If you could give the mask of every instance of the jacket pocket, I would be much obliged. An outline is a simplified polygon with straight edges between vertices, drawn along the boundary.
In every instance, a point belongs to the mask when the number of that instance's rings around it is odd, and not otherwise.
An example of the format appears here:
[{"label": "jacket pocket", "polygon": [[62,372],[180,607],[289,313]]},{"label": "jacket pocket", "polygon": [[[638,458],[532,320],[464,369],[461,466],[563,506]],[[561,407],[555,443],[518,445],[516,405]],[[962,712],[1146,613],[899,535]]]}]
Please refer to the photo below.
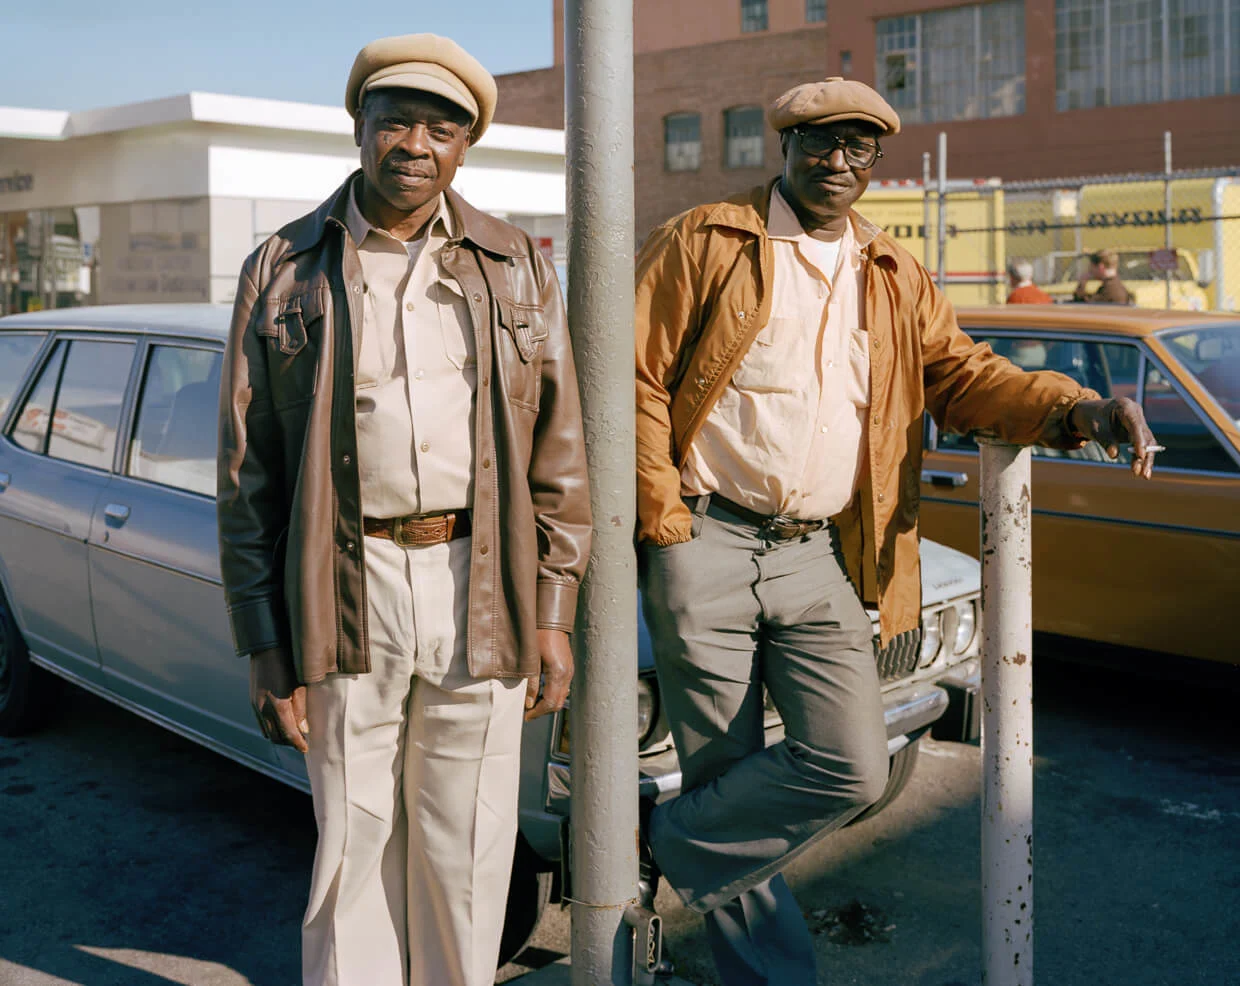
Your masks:
[{"label": "jacket pocket", "polygon": [[268,341],[268,366],[273,402],[277,408],[309,399],[314,394],[318,355],[324,332],[325,320],[330,314],[326,291],[316,289],[268,298],[255,332]]},{"label": "jacket pocket", "polygon": [[542,306],[516,303],[507,298],[496,296],[496,303],[501,331],[496,334],[497,362],[503,377],[508,399],[512,404],[534,411],[538,411],[541,386],[541,357],[549,333]]}]

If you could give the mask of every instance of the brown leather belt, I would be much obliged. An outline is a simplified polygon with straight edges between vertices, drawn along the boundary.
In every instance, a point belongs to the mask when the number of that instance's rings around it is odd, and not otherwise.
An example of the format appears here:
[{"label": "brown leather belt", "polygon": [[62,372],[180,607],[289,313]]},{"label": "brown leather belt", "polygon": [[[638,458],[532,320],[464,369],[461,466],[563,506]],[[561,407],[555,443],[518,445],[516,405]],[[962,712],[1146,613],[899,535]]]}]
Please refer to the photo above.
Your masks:
[{"label": "brown leather belt", "polygon": [[[780,515],[766,515],[758,513],[723,497],[716,493],[707,494],[710,503],[722,511],[757,527],[759,535],[769,540],[787,540],[804,536],[822,529],[828,525],[828,520],[807,520]],[[699,497],[685,497],[686,502],[692,507],[696,505]]]},{"label": "brown leather belt", "polygon": [[469,510],[436,514],[416,515],[387,519],[363,518],[364,535],[392,540],[399,545],[407,547],[439,545],[471,534],[471,519]]}]

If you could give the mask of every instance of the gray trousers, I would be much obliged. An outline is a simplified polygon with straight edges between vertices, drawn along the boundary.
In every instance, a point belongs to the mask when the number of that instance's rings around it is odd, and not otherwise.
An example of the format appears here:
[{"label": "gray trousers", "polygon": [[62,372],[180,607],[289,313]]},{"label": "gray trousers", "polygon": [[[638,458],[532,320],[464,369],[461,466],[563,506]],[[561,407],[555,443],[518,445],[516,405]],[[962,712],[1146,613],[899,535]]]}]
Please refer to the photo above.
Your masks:
[{"label": "gray trousers", "polygon": [[[643,608],[653,642],[660,688],[683,771],[683,794],[653,811],[649,836],[655,861],[688,906],[703,913],[716,964],[726,986],[816,986],[813,943],[798,905],[779,872],[794,858],[878,799],[886,784],[888,757],[870,621],[845,572],[832,527],[783,543],[761,539],[756,527],[725,512],[702,497],[694,505],[694,540],[666,547],[642,546]],[[785,725],[785,740],[767,749],[764,743],[764,685]]]}]

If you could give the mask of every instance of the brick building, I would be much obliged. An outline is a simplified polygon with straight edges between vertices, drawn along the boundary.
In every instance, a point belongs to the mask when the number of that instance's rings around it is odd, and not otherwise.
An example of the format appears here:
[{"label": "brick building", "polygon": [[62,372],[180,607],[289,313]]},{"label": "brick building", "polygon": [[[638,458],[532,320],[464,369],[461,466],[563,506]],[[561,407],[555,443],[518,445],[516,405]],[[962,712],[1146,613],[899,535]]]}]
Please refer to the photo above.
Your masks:
[{"label": "brick building", "polygon": [[[746,188],[779,169],[778,140],[761,116],[773,97],[798,83],[838,73],[874,84],[900,112],[906,130],[886,143],[880,175],[893,178],[920,176],[922,151],[933,150],[939,130],[949,133],[949,171],[955,176],[995,176],[1010,180],[1162,169],[1164,130],[1172,130],[1176,168],[1240,165],[1240,0],[877,0],[860,4],[811,0],[634,0],[637,235],[684,208]],[[555,64],[549,69],[500,76],[499,119],[507,123],[563,127],[563,0],[554,0]]]}]

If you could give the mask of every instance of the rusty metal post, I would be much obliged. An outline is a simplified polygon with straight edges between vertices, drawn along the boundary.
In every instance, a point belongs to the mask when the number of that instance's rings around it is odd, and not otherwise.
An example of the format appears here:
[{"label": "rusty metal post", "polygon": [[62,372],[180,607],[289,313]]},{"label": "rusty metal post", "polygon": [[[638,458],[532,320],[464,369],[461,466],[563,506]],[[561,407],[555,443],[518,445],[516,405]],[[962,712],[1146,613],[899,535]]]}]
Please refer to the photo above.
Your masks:
[{"label": "rusty metal post", "polygon": [[1032,986],[1033,893],[1032,836],[1033,808],[1032,624],[1030,450],[979,437],[982,577],[982,687],[983,709],[982,752],[983,777],[981,858],[983,898],[983,986]]},{"label": "rusty metal post", "polygon": [[565,6],[567,176],[568,180],[568,314],[578,365],[595,527],[590,569],[583,589],[579,660],[571,698],[571,964],[572,986],[628,985],[632,980],[634,937],[658,928],[651,920],[634,930],[624,920],[637,895],[637,718],[637,616],[636,571],[632,539],[635,522],[634,258],[633,27],[632,0],[568,0]]}]

